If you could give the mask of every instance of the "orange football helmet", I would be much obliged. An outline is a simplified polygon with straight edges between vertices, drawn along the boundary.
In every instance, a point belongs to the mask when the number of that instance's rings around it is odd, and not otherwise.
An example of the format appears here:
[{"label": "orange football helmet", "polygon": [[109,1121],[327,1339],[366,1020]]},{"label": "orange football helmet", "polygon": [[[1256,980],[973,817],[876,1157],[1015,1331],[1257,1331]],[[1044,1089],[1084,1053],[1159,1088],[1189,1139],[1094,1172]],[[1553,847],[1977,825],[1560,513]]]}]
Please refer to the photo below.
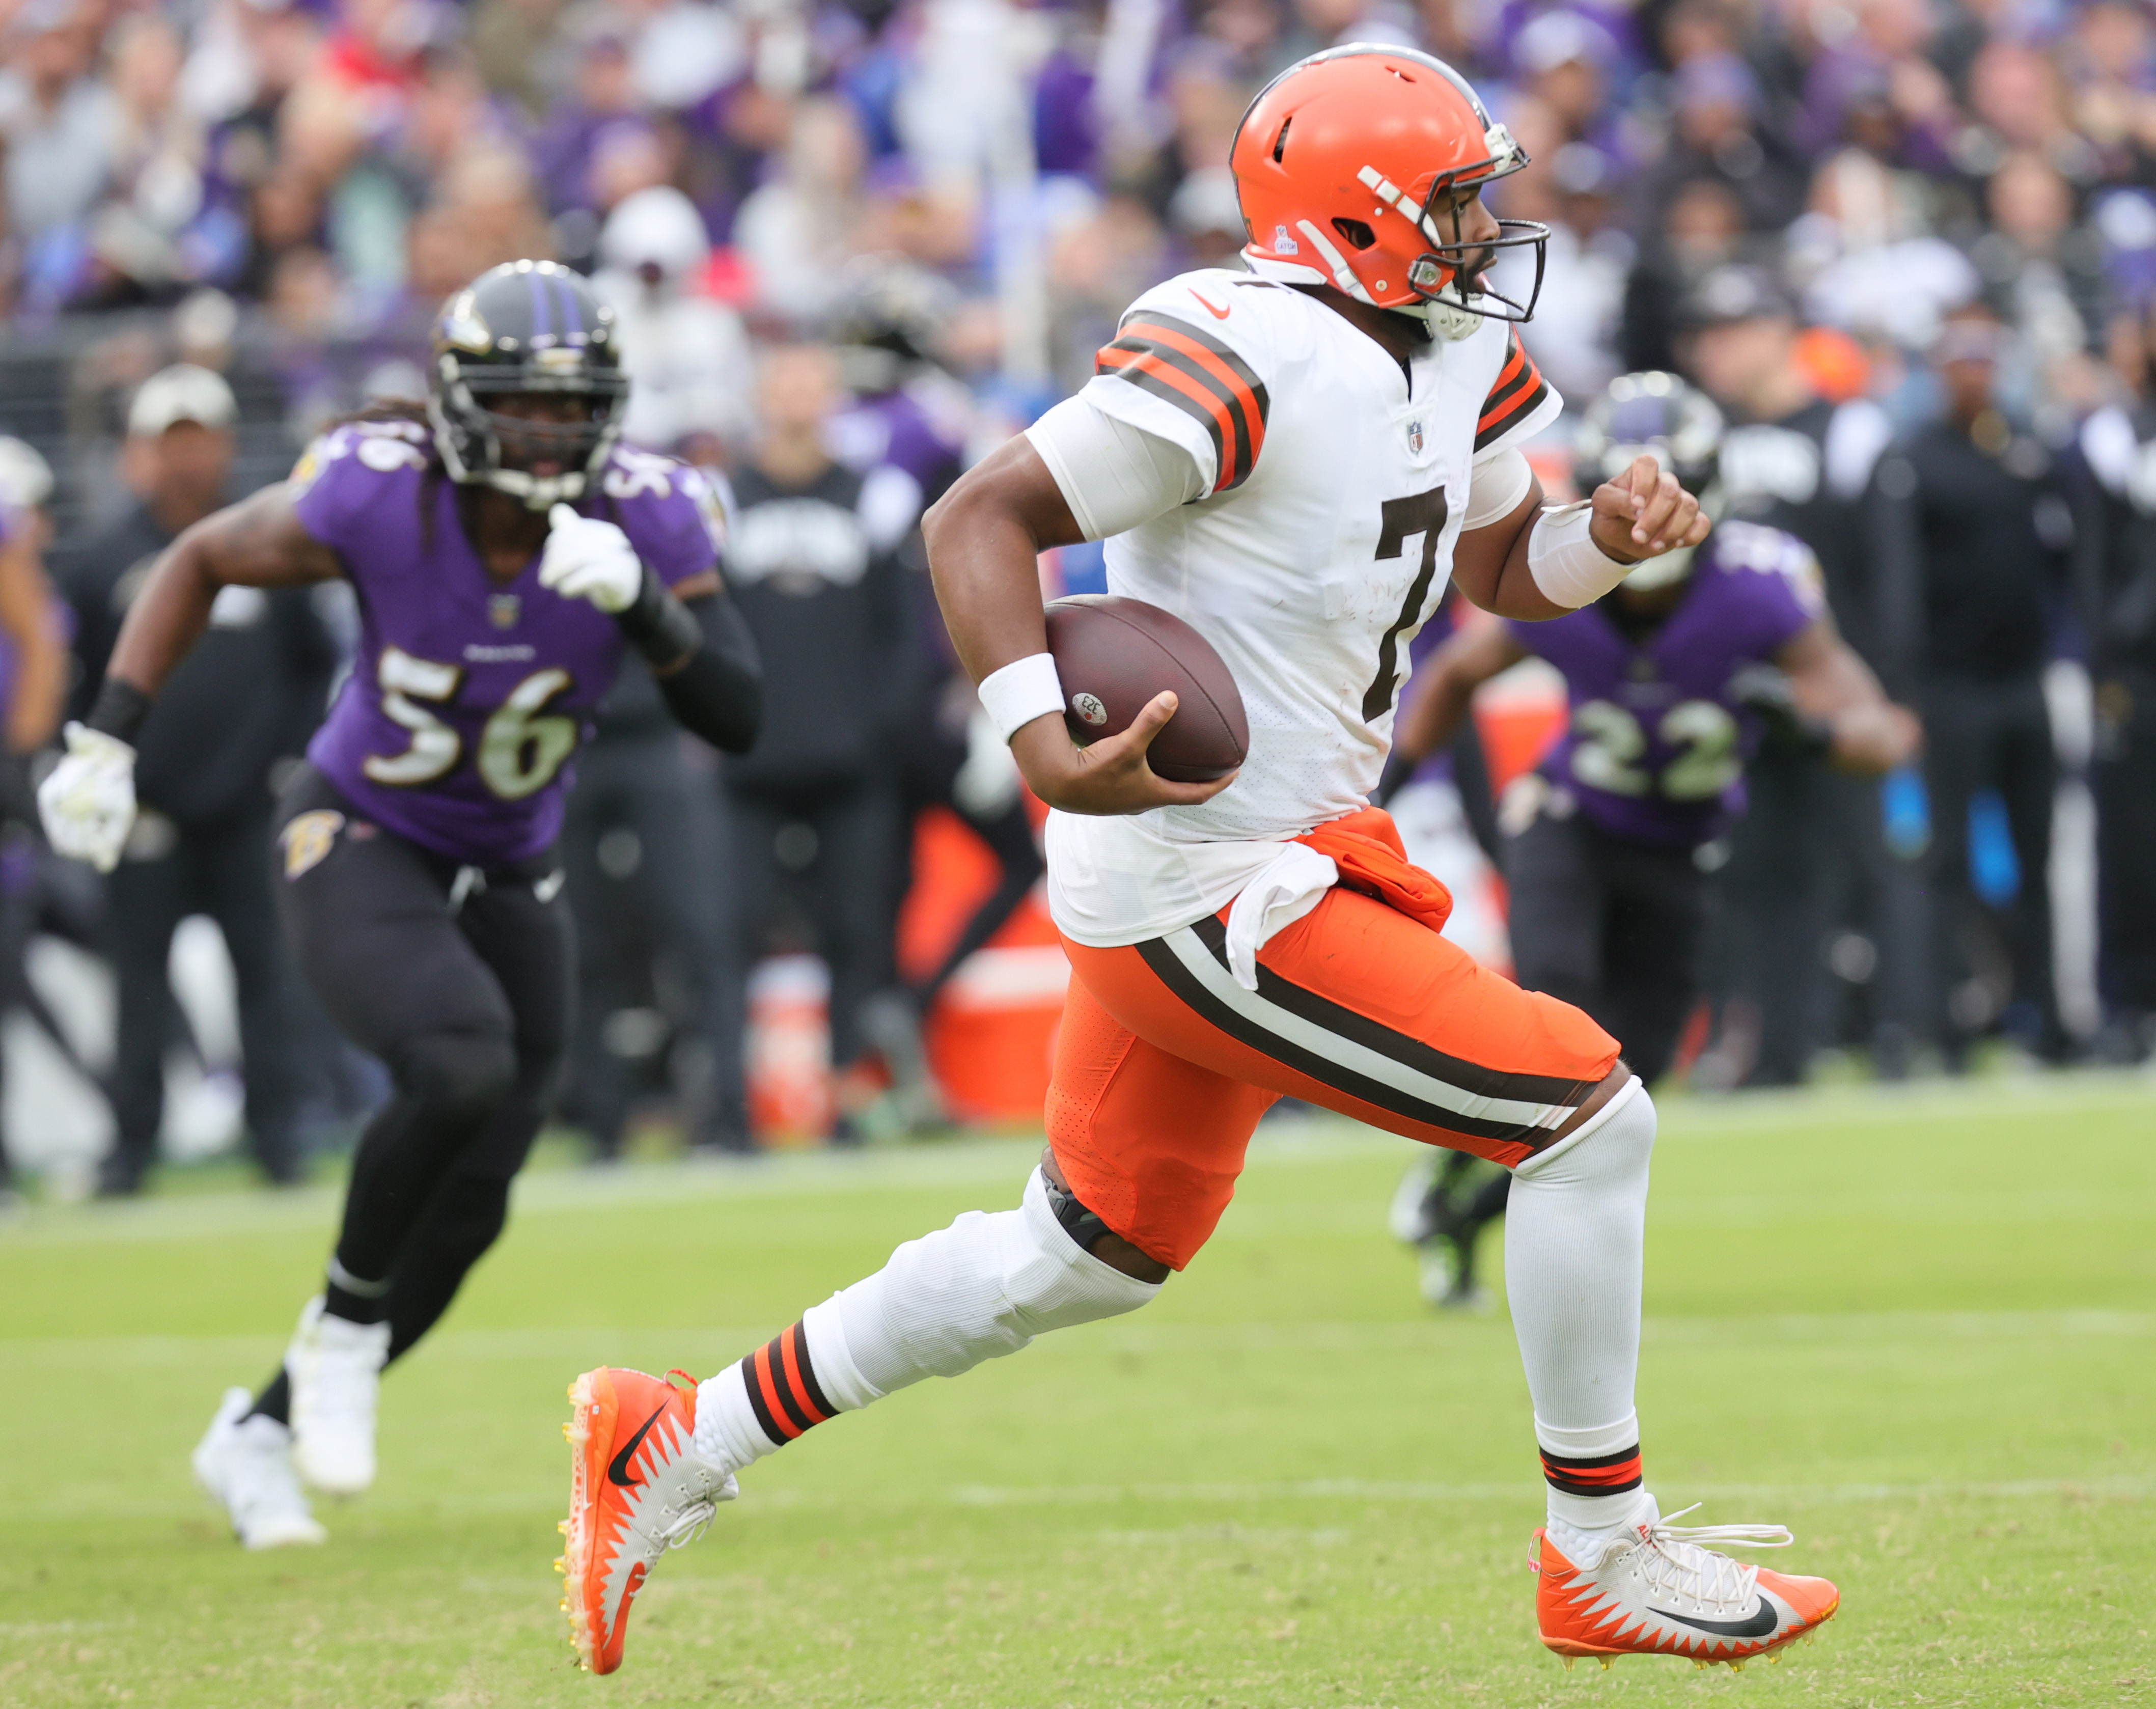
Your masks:
[{"label": "orange football helmet", "polygon": [[[1524,168],[1530,158],[1457,72],[1435,57],[1410,49],[1353,43],[1311,56],[1286,69],[1258,94],[1240,123],[1229,156],[1249,240],[1244,254],[1255,272],[1284,282],[1325,284],[1379,308],[1427,308],[1433,326],[1449,337],[1466,336],[1482,318],[1522,321],[1530,319],[1541,289],[1549,228],[1537,223],[1502,219],[1495,241],[1462,242],[1459,218],[1463,192]],[[1534,287],[1522,303],[1492,290],[1482,279],[1497,249],[1533,247]]]}]

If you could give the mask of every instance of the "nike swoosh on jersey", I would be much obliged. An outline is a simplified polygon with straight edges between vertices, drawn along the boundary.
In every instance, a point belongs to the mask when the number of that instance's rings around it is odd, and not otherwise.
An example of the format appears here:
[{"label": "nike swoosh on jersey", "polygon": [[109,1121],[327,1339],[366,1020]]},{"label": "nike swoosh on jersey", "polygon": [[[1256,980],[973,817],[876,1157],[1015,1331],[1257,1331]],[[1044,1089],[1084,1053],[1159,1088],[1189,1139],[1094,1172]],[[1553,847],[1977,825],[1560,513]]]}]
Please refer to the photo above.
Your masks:
[{"label": "nike swoosh on jersey", "polygon": [[609,1463],[607,1473],[609,1481],[620,1487],[633,1487],[639,1480],[629,1475],[629,1462],[652,1427],[666,1409],[666,1403],[662,1403],[644,1423],[628,1442]]},{"label": "nike swoosh on jersey", "polygon": [[1229,317],[1232,309],[1219,307],[1193,290],[1190,294],[1216,318],[1224,320]]},{"label": "nike swoosh on jersey", "polygon": [[1780,1622],[1780,1611],[1764,1593],[1759,1593],[1759,1606],[1753,1614],[1738,1621],[1717,1621],[1690,1617],[1666,1610],[1654,1610],[1661,1617],[1713,1635],[1743,1638],[1762,1637],[1773,1632]]}]

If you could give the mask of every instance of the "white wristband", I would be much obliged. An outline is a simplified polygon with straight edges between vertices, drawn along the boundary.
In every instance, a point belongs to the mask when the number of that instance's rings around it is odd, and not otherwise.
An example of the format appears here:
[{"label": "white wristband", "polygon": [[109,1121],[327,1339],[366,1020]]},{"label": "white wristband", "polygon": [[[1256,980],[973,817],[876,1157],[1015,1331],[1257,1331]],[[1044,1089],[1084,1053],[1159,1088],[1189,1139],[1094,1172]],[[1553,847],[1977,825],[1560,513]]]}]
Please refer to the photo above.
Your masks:
[{"label": "white wristband", "polygon": [[1053,654],[1044,651],[1017,660],[993,672],[979,684],[978,692],[982,707],[1006,744],[1019,728],[1043,716],[1064,713],[1064,695]]},{"label": "white wristband", "polygon": [[1592,515],[1590,505],[1584,503],[1545,509],[1534,522],[1529,540],[1528,567],[1537,588],[1554,603],[1573,610],[1594,603],[1624,580],[1637,565],[1614,561],[1604,554],[1589,533]]}]

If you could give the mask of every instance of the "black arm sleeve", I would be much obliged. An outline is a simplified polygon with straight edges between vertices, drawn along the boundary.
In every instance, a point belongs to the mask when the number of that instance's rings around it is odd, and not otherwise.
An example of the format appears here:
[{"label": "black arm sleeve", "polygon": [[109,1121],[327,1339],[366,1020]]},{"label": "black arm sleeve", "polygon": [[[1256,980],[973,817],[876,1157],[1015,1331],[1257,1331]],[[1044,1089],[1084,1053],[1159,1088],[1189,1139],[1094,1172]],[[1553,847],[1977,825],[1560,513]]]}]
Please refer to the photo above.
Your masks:
[{"label": "black arm sleeve", "polygon": [[701,643],[675,665],[655,665],[654,674],[671,715],[685,729],[721,750],[737,753],[747,752],[757,737],[762,714],[762,675],[754,640],[739,610],[721,593],[696,597],[683,603],[701,631]]}]

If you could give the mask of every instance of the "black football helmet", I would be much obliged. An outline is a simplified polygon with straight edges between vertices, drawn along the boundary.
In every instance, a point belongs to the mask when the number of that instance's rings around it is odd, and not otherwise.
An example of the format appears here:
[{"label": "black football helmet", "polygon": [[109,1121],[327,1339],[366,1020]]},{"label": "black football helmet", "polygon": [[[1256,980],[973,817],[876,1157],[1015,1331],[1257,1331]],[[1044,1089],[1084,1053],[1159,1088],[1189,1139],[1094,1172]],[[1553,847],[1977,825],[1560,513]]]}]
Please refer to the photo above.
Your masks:
[{"label": "black football helmet", "polygon": [[937,360],[938,348],[958,305],[957,291],[939,275],[913,264],[880,256],[861,259],[850,269],[839,315],[831,330],[849,389],[866,397],[896,390],[911,371]]},{"label": "black football helmet", "polygon": [[[1681,378],[1665,372],[1650,371],[1621,374],[1588,407],[1574,444],[1574,485],[1583,493],[1623,475],[1639,455],[1651,454],[1714,517],[1720,514],[1719,454],[1724,434],[1723,418],[1710,399]],[[1681,548],[1645,561],[1625,579],[1625,585],[1643,590],[1671,584],[1689,573],[1695,548]]]},{"label": "black football helmet", "polygon": [[[435,441],[450,478],[459,483],[484,485],[516,496],[535,511],[580,497],[599,475],[619,435],[629,384],[620,366],[613,314],[582,276],[555,262],[521,260],[492,268],[447,301],[435,325],[428,407]],[[499,399],[531,393],[588,400],[588,418],[565,422],[536,419],[491,407]],[[539,475],[532,466],[543,462],[557,464],[557,472]]]}]

